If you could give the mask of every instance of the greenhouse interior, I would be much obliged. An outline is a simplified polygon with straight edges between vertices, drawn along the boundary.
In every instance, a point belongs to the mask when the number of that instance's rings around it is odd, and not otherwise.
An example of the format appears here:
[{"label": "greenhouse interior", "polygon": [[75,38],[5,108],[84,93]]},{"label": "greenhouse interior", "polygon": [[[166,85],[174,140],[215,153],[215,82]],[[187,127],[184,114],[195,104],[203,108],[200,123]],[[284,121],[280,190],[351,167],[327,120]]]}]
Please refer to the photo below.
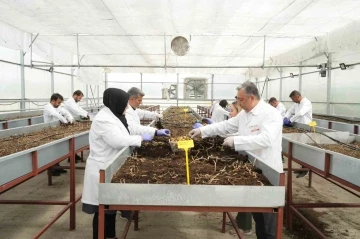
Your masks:
[{"label": "greenhouse interior", "polygon": [[151,0],[21,1],[1,0],[0,5],[0,209],[0,239],[35,238],[130,238],[135,239],[148,238],[267,239],[360,238],[360,83],[360,0],[256,0],[250,1],[228,0]]}]

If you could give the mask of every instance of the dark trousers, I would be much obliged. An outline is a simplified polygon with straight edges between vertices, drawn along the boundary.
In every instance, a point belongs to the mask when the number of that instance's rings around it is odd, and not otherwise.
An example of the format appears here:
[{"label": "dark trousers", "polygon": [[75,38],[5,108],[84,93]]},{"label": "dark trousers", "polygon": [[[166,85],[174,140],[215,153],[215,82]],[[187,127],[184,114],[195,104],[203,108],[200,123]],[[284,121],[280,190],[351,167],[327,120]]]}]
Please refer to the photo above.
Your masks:
[{"label": "dark trousers", "polygon": [[252,214],[248,212],[238,212],[236,218],[238,228],[244,230],[244,231],[248,231],[252,229]]},{"label": "dark trousers", "polygon": [[[116,214],[105,214],[105,229],[104,238],[112,238],[116,237],[115,225],[116,219]],[[94,214],[93,223],[93,239],[98,239],[98,219],[99,215],[98,212]]]},{"label": "dark trousers", "polygon": [[257,239],[275,239],[276,237],[276,223],[277,219],[276,218],[276,214],[272,213],[252,213],[254,220],[256,224],[255,229],[256,227],[256,233]]}]

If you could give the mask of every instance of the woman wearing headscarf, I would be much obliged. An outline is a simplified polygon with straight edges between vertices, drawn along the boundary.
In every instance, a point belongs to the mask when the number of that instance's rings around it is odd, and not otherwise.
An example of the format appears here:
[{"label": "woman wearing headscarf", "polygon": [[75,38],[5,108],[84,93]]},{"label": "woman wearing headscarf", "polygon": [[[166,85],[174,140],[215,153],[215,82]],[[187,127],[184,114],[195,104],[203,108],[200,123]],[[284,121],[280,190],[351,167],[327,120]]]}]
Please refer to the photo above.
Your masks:
[{"label": "woman wearing headscarf", "polygon": [[[113,88],[109,88],[104,91],[103,98],[104,108],[94,117],[89,134],[89,139],[90,153],[86,163],[82,201],[83,205],[82,209],[85,213],[94,214],[93,223],[93,238],[98,239],[98,197],[99,177],[100,179],[99,171],[103,165],[109,161],[122,149],[129,146],[141,146],[142,141],[152,141],[152,136],[148,134],[138,135],[130,135],[127,122],[124,114],[128,104],[129,95],[124,90]],[[105,215],[105,233],[104,238],[116,238],[115,225],[116,211],[108,211]]]}]

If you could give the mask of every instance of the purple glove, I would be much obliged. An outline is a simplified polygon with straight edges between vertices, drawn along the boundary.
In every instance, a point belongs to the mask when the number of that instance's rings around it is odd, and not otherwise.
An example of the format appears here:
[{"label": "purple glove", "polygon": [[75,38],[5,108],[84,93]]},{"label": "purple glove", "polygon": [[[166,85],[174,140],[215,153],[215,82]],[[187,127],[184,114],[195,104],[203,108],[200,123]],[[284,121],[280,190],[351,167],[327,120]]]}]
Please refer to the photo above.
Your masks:
[{"label": "purple glove", "polygon": [[286,125],[291,125],[291,121],[287,118],[284,118],[283,122],[285,126]]},{"label": "purple glove", "polygon": [[207,123],[208,124],[212,124],[214,122],[212,120],[208,118],[204,118],[203,121],[204,119]]},{"label": "purple glove", "polygon": [[230,112],[230,109],[229,108],[225,108],[226,111]]},{"label": "purple glove", "polygon": [[196,129],[202,127],[204,126],[200,123],[195,123],[192,127],[194,129]]},{"label": "purple glove", "polygon": [[170,130],[168,129],[159,129],[161,130],[157,130],[156,133],[157,136],[170,136]]},{"label": "purple glove", "polygon": [[152,135],[148,134],[149,133],[145,133],[141,135],[142,139],[142,141],[151,141],[153,139]]}]

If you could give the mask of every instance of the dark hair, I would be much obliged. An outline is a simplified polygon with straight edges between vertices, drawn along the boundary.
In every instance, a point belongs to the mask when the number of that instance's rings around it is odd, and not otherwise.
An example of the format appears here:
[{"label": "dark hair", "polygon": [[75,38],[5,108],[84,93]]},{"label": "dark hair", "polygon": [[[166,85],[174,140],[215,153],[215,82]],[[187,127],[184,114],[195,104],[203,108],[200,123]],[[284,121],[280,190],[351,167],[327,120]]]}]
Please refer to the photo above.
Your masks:
[{"label": "dark hair", "polygon": [[300,92],[295,90],[291,92],[289,96],[290,98],[296,96],[301,96]]},{"label": "dark hair", "polygon": [[81,92],[83,91],[77,90],[73,93],[73,96],[76,96],[74,95],[79,96],[83,96],[85,95]]},{"label": "dark hair", "polygon": [[272,97],[269,99],[269,103],[272,103],[277,101],[278,100],[274,97]]},{"label": "dark hair", "polygon": [[224,108],[228,105],[228,104],[227,100],[221,100],[219,103],[219,105]]},{"label": "dark hair", "polygon": [[63,99],[64,101],[63,96],[58,93],[54,93],[51,97],[50,102],[54,100],[55,101],[57,101],[59,99],[63,101]]}]

